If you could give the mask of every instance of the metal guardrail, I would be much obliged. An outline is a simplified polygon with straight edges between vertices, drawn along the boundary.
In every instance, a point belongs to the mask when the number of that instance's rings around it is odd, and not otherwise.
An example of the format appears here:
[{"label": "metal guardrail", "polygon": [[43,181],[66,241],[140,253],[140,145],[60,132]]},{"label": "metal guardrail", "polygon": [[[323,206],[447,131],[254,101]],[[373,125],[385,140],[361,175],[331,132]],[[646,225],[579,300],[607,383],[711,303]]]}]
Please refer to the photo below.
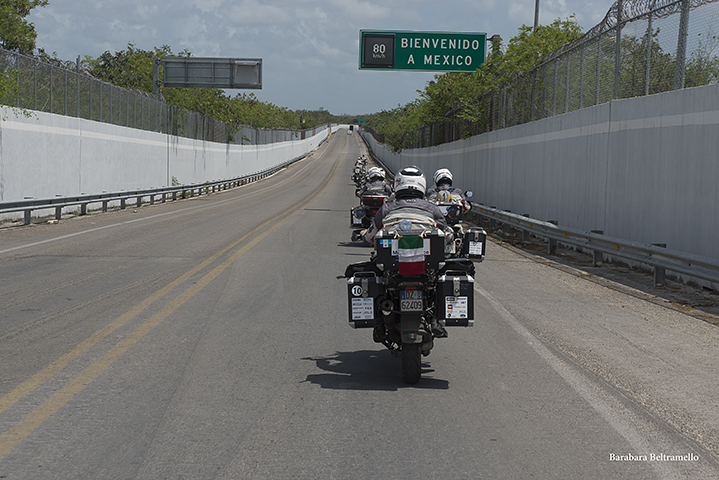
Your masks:
[{"label": "metal guardrail", "polygon": [[[78,196],[58,196],[44,199],[30,198],[14,201],[0,202],[0,214],[24,211],[24,225],[30,224],[33,210],[55,209],[55,219],[60,221],[63,208],[80,205],[80,215],[87,214],[88,205],[102,202],[102,213],[107,212],[110,202],[119,201],[121,209],[126,209],[127,199],[136,199],[136,206],[139,207],[142,203],[143,198],[149,198],[149,203],[154,205],[155,197],[160,196],[162,202],[166,202],[169,195],[173,201],[177,199],[178,193],[187,196],[201,195],[203,191],[210,193],[231,188],[253,182],[266,177],[308,156],[304,154],[280,164],[258,172],[229,179],[210,181],[203,183],[180,185],[156,188],[114,192],[106,192],[98,194],[82,194]],[[318,147],[326,141],[329,135],[319,141]]]},{"label": "metal guardrail", "polygon": [[120,209],[126,209],[128,199],[136,199],[136,206],[141,207],[143,198],[149,198],[149,204],[154,204],[156,197],[160,197],[160,202],[165,202],[169,198],[176,201],[179,193],[183,198],[202,195],[203,191],[208,194],[253,182],[266,177],[278,171],[292,163],[300,160],[307,155],[304,155],[262,171],[229,179],[210,181],[204,183],[190,184],[148,189],[143,189],[95,194],[82,194],[78,196],[61,196],[41,199],[31,198],[15,201],[0,202],[0,214],[24,211],[24,224],[27,225],[31,223],[32,212],[36,210],[55,209],[55,219],[60,221],[63,208],[80,205],[80,215],[87,214],[88,205],[102,203],[102,213],[107,212],[110,202],[120,202]]},{"label": "metal guardrail", "polygon": [[597,266],[601,265],[604,254],[647,265],[653,266],[655,286],[664,286],[666,270],[711,282],[719,283],[719,260],[669,249],[663,244],[647,244],[620,239],[603,235],[601,231],[584,232],[570,228],[560,226],[552,222],[542,221],[479,204],[473,203],[470,215],[488,218],[492,227],[496,223],[522,230],[526,242],[531,234],[549,240],[549,253],[555,253],[557,242],[593,251],[593,264]]}]

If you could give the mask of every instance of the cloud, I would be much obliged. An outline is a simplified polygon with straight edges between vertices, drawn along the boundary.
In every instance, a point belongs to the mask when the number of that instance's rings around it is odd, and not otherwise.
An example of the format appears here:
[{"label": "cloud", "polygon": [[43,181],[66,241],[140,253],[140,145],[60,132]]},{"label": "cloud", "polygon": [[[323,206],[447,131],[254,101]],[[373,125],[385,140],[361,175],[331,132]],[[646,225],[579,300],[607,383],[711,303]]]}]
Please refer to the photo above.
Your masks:
[{"label": "cloud", "polygon": [[[99,0],[92,2],[67,2],[53,1],[46,7],[34,10],[29,19],[37,25],[38,45],[64,59],[73,59],[79,55],[96,57],[108,50],[113,52],[124,50],[129,42],[145,50],[168,45],[176,53],[186,49],[199,56],[263,58],[263,89],[253,92],[262,100],[293,109],[312,109],[322,106],[334,113],[369,113],[411,102],[435,74],[420,72],[384,72],[358,70],[359,29],[486,32],[489,36],[498,32],[506,42],[515,35],[522,24],[532,25],[534,16],[534,2],[530,0],[224,0],[154,0]],[[585,31],[600,21],[614,0],[541,0],[540,19],[544,24],[574,13]]]}]

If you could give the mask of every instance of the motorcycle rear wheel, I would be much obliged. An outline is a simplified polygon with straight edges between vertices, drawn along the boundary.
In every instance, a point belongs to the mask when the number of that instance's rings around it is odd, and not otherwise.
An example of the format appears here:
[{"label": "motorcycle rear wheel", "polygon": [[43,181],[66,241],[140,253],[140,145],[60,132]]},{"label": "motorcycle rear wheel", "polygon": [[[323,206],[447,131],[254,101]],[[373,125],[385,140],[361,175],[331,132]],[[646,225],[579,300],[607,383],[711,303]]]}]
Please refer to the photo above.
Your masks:
[{"label": "motorcycle rear wheel", "polygon": [[414,343],[403,343],[401,350],[402,378],[405,383],[410,384],[415,384],[420,380],[421,374],[421,355],[420,344]]}]

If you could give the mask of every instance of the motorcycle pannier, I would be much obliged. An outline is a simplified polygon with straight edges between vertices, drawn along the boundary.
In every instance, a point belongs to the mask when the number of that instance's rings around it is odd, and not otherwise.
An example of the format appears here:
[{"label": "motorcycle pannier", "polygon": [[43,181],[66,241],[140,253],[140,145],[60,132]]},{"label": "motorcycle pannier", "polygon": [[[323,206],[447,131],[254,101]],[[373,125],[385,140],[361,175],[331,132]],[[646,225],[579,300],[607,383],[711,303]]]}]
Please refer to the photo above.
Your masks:
[{"label": "motorcycle pannier", "polygon": [[474,310],[474,280],[471,276],[461,272],[448,272],[438,278],[436,305],[438,322],[444,326],[473,326],[474,322],[473,314]]},{"label": "motorcycle pannier", "polygon": [[484,258],[486,250],[486,233],[482,228],[472,227],[465,232],[461,255],[462,257],[480,261]]},{"label": "motorcycle pannier", "polygon": [[362,217],[358,216],[359,210],[362,207],[356,206],[358,207],[353,207],[350,211],[350,227],[355,228],[362,228]]},{"label": "motorcycle pannier", "polygon": [[381,314],[377,304],[377,299],[384,296],[382,278],[370,272],[357,272],[352,277],[347,280],[348,290],[349,323],[352,328],[370,328],[374,327],[376,320],[380,318]]}]

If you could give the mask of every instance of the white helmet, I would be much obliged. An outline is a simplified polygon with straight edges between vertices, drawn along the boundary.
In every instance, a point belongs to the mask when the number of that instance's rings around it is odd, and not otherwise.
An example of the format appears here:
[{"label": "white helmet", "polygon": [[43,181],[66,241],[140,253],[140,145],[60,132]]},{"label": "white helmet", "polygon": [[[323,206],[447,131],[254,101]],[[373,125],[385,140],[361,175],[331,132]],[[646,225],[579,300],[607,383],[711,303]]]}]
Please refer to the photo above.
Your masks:
[{"label": "white helmet", "polygon": [[385,171],[381,168],[377,167],[373,167],[369,169],[367,174],[367,178],[371,180],[374,178],[376,178],[380,180],[384,180],[385,178]]},{"label": "white helmet", "polygon": [[435,185],[439,185],[440,181],[444,180],[448,180],[450,185],[452,184],[453,178],[452,174],[449,169],[443,168],[437,170],[434,174],[433,178]]},{"label": "white helmet", "polygon": [[419,191],[423,197],[426,190],[426,179],[422,171],[415,166],[408,166],[403,168],[396,174],[394,182],[394,192],[398,193],[412,190]]}]

